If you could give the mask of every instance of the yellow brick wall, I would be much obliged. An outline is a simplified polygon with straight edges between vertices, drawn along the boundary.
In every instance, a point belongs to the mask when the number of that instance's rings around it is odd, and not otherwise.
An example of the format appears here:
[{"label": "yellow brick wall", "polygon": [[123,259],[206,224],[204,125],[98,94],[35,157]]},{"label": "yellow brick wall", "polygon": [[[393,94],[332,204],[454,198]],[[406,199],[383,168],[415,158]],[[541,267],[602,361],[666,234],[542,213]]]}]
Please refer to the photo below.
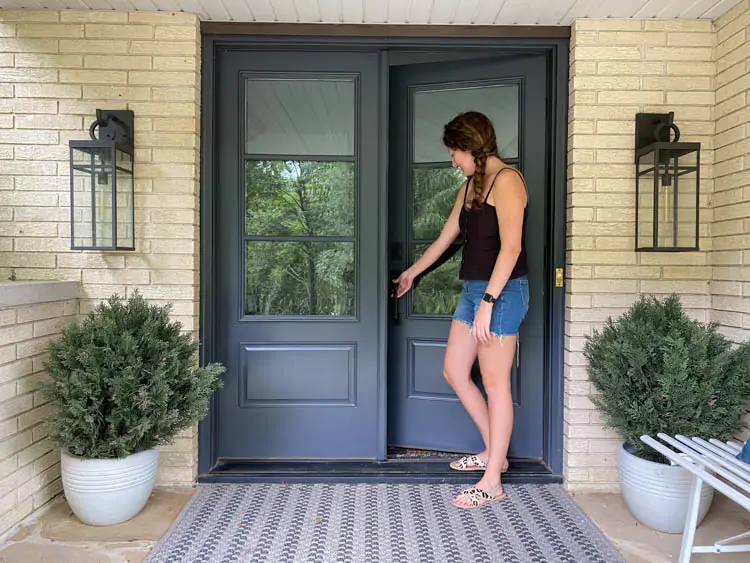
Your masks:
[{"label": "yellow brick wall", "polygon": [[750,83],[750,4],[745,0],[714,23],[717,36],[715,56],[717,66],[715,115],[716,125],[713,207],[714,213],[712,228],[713,240],[712,267],[712,320],[720,324],[722,332],[735,341],[750,340],[750,100],[748,94]]},{"label": "yellow brick wall", "polygon": [[[200,46],[199,22],[195,15],[82,11],[0,11],[0,250],[0,279],[39,280],[76,280],[82,283],[81,309],[85,314],[94,302],[116,292],[123,296],[136,289],[156,303],[173,302],[173,315],[189,330],[197,329],[198,301],[198,273]],[[133,109],[135,116],[136,252],[70,252],[68,140],[86,138],[97,109]],[[190,482],[196,471],[195,435],[192,430],[161,454],[160,483]]]},{"label": "yellow brick wall", "polygon": [[18,306],[0,307],[0,535],[61,492],[59,451],[50,444],[42,419],[48,412],[38,390],[40,377],[44,377],[47,344],[60,333],[61,327],[77,315],[78,307],[77,299]]},{"label": "yellow brick wall", "polygon": [[[565,475],[570,487],[607,490],[618,487],[616,446],[618,439],[614,431],[602,429],[602,417],[587,397],[591,390],[582,353],[584,337],[607,318],[624,312],[640,293],[663,295],[678,289],[689,312],[701,321],[709,321],[711,305],[711,195],[714,130],[713,114],[715,65],[713,54],[716,38],[710,21],[671,21],[579,20],[573,24],[571,43],[568,166],[566,339],[565,344],[565,425],[564,457]],[[634,249],[635,193],[634,138],[636,112],[668,112],[673,110],[684,141],[702,142],[700,253],[636,253]]]}]

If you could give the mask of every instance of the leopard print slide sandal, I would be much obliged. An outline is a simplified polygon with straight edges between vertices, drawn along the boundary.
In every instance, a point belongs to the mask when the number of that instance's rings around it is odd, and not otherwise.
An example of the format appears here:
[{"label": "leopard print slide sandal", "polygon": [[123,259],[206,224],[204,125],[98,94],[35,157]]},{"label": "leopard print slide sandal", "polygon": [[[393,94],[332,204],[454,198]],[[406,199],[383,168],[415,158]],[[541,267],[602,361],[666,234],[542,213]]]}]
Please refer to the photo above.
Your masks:
[{"label": "leopard print slide sandal", "polygon": [[[501,500],[507,496],[504,491],[497,495],[492,495],[474,486],[473,486],[457,494],[452,501],[452,503],[455,507],[469,509],[479,508],[487,504]],[[463,497],[468,497],[469,504],[459,504],[457,501]]]}]

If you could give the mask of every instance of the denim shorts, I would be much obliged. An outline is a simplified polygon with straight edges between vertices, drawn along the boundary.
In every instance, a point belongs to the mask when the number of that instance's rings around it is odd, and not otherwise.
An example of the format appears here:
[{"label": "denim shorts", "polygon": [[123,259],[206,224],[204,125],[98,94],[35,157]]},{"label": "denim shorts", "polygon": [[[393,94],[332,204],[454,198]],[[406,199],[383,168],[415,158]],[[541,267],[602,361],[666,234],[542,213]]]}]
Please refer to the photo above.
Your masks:
[{"label": "denim shorts", "polygon": [[[492,314],[490,322],[490,332],[499,337],[506,335],[513,336],[518,334],[520,326],[524,319],[529,307],[529,295],[528,280],[526,275],[507,281],[499,297],[493,305]],[[454,313],[453,318],[471,327],[474,323],[474,319],[489,281],[479,280],[468,280],[463,282],[463,289]]]}]

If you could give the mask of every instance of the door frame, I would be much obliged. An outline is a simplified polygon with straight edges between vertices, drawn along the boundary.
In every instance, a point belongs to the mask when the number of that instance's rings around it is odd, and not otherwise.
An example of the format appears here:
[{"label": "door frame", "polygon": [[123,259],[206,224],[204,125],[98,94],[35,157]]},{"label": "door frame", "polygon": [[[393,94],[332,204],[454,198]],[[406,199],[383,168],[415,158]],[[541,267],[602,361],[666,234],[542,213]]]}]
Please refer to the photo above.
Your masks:
[{"label": "door frame", "polygon": [[[545,313],[544,436],[543,473],[561,479],[563,470],[564,380],[563,365],[564,340],[565,287],[555,287],[555,268],[565,268],[568,90],[569,28],[529,27],[515,30],[500,38],[503,27],[441,26],[433,31],[423,26],[375,26],[341,25],[335,26],[264,24],[221,24],[206,22],[202,27],[200,210],[200,302],[199,335],[201,364],[216,361],[216,323],[214,314],[216,293],[214,248],[216,223],[214,202],[217,173],[215,132],[216,57],[223,50],[254,52],[269,50],[361,50],[380,52],[379,147],[379,286],[378,305],[379,309],[378,424],[378,443],[384,457],[387,447],[387,362],[388,262],[387,243],[388,122],[389,72],[388,49],[433,52],[477,51],[517,54],[545,54],[550,88],[547,105],[552,141],[547,159],[549,210],[549,236],[545,250],[547,306]],[[210,404],[208,415],[198,424],[198,478],[208,477],[215,461],[215,435],[218,415],[214,397]],[[315,27],[326,27],[328,35],[316,35]]]}]

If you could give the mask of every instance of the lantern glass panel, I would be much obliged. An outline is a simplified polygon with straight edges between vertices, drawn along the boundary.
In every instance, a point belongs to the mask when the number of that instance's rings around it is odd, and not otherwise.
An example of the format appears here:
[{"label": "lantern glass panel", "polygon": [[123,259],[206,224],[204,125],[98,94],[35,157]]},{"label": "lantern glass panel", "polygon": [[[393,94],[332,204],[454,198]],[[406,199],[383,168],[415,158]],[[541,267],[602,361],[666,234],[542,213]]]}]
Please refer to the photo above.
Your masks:
[{"label": "lantern glass panel", "polygon": [[72,171],[71,171],[73,246],[77,248],[95,248],[100,247],[111,248],[115,246],[113,224],[114,179],[112,161],[113,147],[97,146],[93,142],[91,146],[80,146],[71,148]]},{"label": "lantern glass panel", "polygon": [[133,248],[135,243],[134,238],[134,197],[133,160],[132,155],[126,152],[116,149],[116,190],[117,212],[117,247]]},{"label": "lantern glass panel", "polygon": [[[695,151],[670,160],[669,173],[671,177],[671,186],[663,186],[667,207],[671,206],[671,212],[667,212],[664,238],[660,245],[670,246],[683,249],[698,248],[698,213],[699,209],[698,190],[699,175],[698,164],[698,156]],[[670,227],[673,233],[667,232]]]},{"label": "lantern glass panel", "polygon": [[637,248],[649,248],[653,247],[654,224],[654,152],[648,152],[640,157],[638,161],[638,175],[637,179],[638,185],[637,218]]},{"label": "lantern glass panel", "polygon": [[657,194],[657,215],[656,219],[658,230],[656,247],[661,248],[675,246],[675,229],[677,225],[674,204],[674,173],[672,161],[659,163],[657,171],[658,176],[656,186]]},{"label": "lantern glass panel", "polygon": [[692,249],[697,246],[697,219],[698,203],[697,198],[698,172],[698,158],[696,152],[674,153],[668,150],[661,150],[659,154],[659,163],[656,189],[657,193],[657,248],[675,250]]}]

